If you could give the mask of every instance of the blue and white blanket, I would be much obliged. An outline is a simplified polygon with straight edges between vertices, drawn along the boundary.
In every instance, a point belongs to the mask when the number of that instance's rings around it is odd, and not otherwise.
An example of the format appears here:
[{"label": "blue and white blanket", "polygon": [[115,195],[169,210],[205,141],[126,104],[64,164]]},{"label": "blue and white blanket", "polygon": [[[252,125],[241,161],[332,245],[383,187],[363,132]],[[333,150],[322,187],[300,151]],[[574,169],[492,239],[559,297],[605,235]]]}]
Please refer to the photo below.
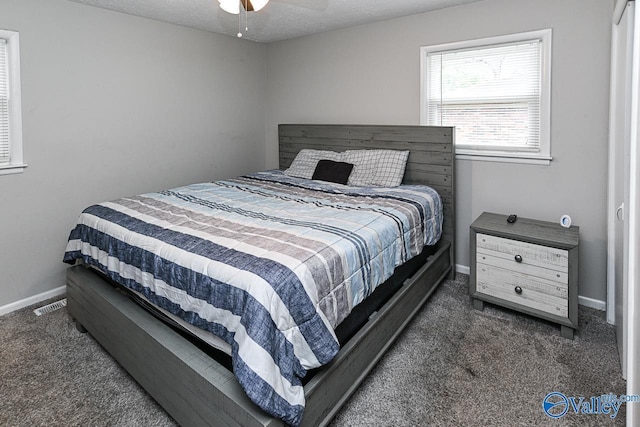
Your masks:
[{"label": "blue and white blanket", "polygon": [[70,235],[64,259],[68,264],[80,260],[99,269],[115,281],[144,295],[149,301],[194,325],[215,334],[231,345],[234,373],[249,397],[264,410],[291,425],[298,425],[302,418],[305,401],[301,380],[308,370],[329,363],[340,349],[333,329],[374,289],[392,275],[394,268],[421,252],[423,246],[435,244],[441,235],[442,215],[441,201],[435,190],[422,186],[404,186],[393,188],[360,188],[290,177],[279,171],[267,171],[228,180],[199,184],[97,204],[84,210]]}]

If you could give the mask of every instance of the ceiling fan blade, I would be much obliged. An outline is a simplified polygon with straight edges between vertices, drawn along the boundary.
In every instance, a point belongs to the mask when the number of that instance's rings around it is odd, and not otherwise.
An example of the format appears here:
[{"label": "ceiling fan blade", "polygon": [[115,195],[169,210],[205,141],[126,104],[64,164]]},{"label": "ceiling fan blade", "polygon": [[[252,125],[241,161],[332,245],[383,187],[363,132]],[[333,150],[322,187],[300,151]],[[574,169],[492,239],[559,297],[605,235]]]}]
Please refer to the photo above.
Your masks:
[{"label": "ceiling fan blade", "polygon": [[328,5],[328,0],[271,0],[271,1],[292,6],[297,7],[318,11],[323,11],[327,9]]},{"label": "ceiling fan blade", "polygon": [[240,0],[242,5],[246,11],[250,12],[254,11],[254,8],[252,3],[251,0]]}]

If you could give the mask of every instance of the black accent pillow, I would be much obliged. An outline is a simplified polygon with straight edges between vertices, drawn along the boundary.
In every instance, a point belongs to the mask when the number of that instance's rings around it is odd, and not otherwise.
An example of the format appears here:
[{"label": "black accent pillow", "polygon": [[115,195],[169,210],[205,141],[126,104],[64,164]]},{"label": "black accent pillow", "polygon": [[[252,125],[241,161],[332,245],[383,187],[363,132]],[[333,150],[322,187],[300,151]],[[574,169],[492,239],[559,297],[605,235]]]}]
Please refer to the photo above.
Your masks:
[{"label": "black accent pillow", "polygon": [[312,179],[315,180],[319,180],[343,184],[347,184],[348,179],[354,166],[353,164],[343,162],[339,162],[323,159],[325,160],[319,160],[313,174]]}]

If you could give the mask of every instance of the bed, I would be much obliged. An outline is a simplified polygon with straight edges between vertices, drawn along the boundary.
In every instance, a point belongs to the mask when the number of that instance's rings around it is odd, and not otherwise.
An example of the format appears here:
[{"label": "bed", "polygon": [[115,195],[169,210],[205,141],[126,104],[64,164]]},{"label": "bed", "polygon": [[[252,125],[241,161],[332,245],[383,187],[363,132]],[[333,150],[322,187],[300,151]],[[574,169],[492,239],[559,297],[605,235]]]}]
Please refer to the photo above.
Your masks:
[{"label": "bed", "polygon": [[[86,329],[181,425],[277,425],[323,425],[331,419],[443,279],[454,275],[453,129],[440,127],[396,126],[280,125],[280,169],[287,169],[301,150],[310,148],[337,151],[371,149],[410,150],[403,184],[426,184],[438,192],[444,219],[438,241],[420,235],[418,243],[407,237],[393,255],[381,256],[383,267],[366,267],[385,280],[361,305],[360,287],[371,286],[366,280],[351,290],[360,275],[348,273],[343,285],[321,292],[307,293],[321,296],[308,307],[300,302],[306,298],[302,288],[310,286],[299,278],[324,268],[311,268],[295,274],[275,275],[272,295],[246,292],[230,299],[241,300],[243,306],[260,307],[294,301],[273,317],[276,329],[254,333],[255,324],[271,323],[258,311],[248,319],[224,325],[218,335],[251,335],[248,343],[261,342],[256,348],[230,337],[232,361],[207,348],[184,328],[157,312],[164,310],[192,319],[194,310],[170,300],[177,288],[156,288],[155,282],[164,285],[191,273],[201,282],[208,267],[192,259],[184,261],[182,253],[163,252],[161,259],[171,261],[153,268],[163,272],[186,263],[191,267],[186,273],[181,267],[160,279],[151,278],[147,287],[140,278],[131,286],[127,275],[102,268],[102,274],[96,273],[94,258],[130,266],[116,256],[65,256],[68,263],[79,257],[85,261],[67,270],[68,309],[81,331]],[[164,218],[138,224],[131,213],[144,204],[144,216],[151,210],[184,217],[181,205],[168,205],[168,201],[178,198],[193,206],[195,199],[207,210],[213,202],[202,196],[212,184],[238,199],[233,211],[258,212],[248,206],[256,192],[275,200],[314,205],[314,210],[324,209],[324,199],[316,199],[308,192],[323,192],[344,211],[344,222],[358,221],[347,213],[359,209],[345,206],[357,197],[376,200],[376,211],[384,198],[392,211],[406,209],[417,202],[412,188],[383,195],[377,188],[365,194],[350,194],[352,186],[334,186],[318,181],[303,183],[276,170],[192,188],[162,192],[153,197],[132,198],[120,203],[115,210],[108,204],[89,208],[93,217],[112,218],[126,212],[126,222],[137,232],[120,236],[111,246],[131,241],[163,224]],[[285,264],[306,245],[313,245],[320,239],[314,230],[292,237],[296,229],[306,230],[304,218],[279,218],[273,230],[297,248],[268,261]],[[184,238],[182,234],[175,236],[164,229],[158,233],[171,240],[172,248],[187,245],[196,251],[212,243],[198,237],[211,226],[188,214],[197,231]],[[143,263],[158,264],[157,258],[145,261],[149,242],[144,242],[139,253],[126,248],[120,252]],[[265,248],[247,262],[249,269],[275,254]],[[228,270],[235,266],[236,254],[227,250],[220,262]],[[349,255],[316,276],[331,275],[348,263]],[[237,280],[246,273],[225,270],[223,282]],[[270,345],[269,357],[257,358],[256,367],[246,362]],[[227,218],[218,218],[215,227],[227,233],[220,239],[228,239]],[[145,297],[140,305],[136,296],[111,282],[120,282]],[[208,307],[195,317],[200,326],[212,310]],[[104,240],[102,233],[96,237],[73,237],[74,241]],[[146,310],[141,307],[150,299],[161,310]],[[260,247],[258,237],[240,246]],[[163,295],[145,294],[148,288],[160,289]],[[267,206],[258,220],[273,216]],[[350,315],[334,308],[342,305],[349,306]],[[265,269],[258,267],[250,273],[260,276]],[[259,234],[249,223],[241,228]],[[264,367],[264,360],[277,361],[276,365]],[[279,289],[300,289],[299,293],[284,292]],[[370,248],[353,243],[364,253]],[[274,377],[264,388],[262,379]],[[223,306],[235,315],[235,306]],[[269,247],[270,234],[263,244]],[[271,337],[262,344],[263,336]],[[271,401],[267,407],[262,399]],[[395,245],[378,244],[385,248]]]}]

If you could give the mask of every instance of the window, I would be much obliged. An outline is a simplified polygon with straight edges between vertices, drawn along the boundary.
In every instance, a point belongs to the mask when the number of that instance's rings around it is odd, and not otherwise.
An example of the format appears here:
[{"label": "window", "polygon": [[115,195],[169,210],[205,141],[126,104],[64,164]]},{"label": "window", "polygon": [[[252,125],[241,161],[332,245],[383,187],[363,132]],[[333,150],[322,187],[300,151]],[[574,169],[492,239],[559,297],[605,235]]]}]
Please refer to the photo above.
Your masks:
[{"label": "window", "polygon": [[26,166],[23,162],[22,149],[22,136],[20,74],[19,37],[17,32],[0,30],[0,175],[5,174],[22,172]]},{"label": "window", "polygon": [[550,160],[550,83],[551,29],[421,48],[421,123],[429,125],[456,126],[456,158],[548,164]]}]

